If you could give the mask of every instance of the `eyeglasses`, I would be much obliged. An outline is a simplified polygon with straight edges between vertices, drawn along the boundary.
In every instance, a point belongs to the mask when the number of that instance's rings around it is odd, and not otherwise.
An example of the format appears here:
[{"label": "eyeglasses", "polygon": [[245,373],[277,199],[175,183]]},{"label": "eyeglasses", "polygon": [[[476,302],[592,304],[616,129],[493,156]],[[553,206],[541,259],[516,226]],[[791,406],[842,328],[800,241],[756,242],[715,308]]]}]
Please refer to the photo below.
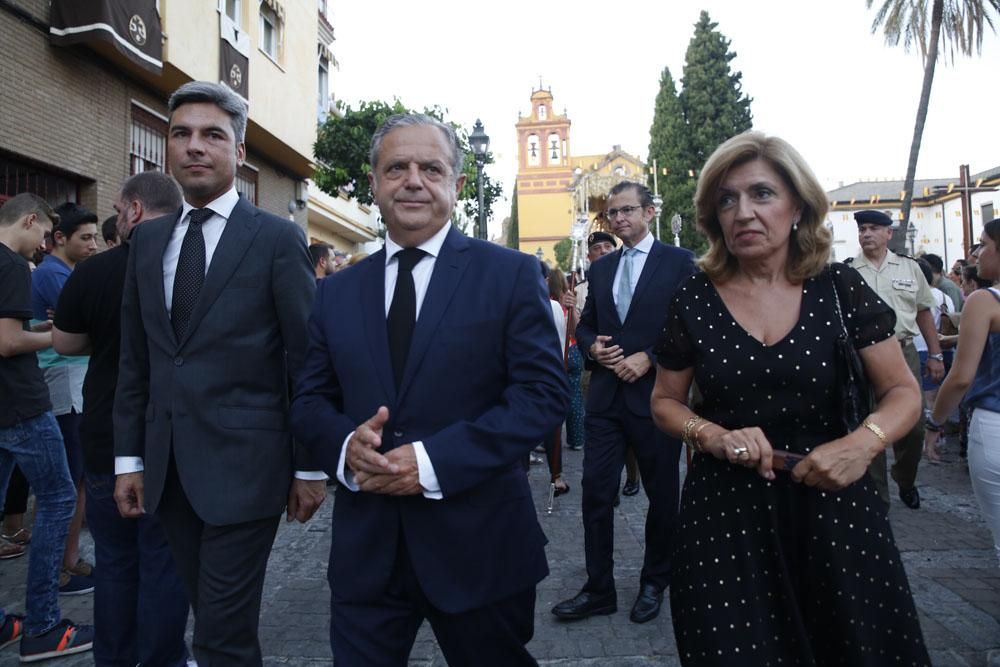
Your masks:
[{"label": "eyeglasses", "polygon": [[610,220],[615,220],[620,212],[627,217],[631,215],[634,211],[641,210],[642,206],[624,206],[620,208],[611,208],[606,211],[606,217]]}]

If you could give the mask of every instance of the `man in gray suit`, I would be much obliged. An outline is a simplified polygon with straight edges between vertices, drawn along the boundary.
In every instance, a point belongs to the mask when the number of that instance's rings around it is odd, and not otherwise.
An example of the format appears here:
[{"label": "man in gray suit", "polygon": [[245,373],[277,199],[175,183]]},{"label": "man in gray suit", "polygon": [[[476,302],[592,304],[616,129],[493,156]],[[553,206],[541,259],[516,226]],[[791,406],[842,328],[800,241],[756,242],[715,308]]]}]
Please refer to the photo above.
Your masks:
[{"label": "man in gray suit", "polygon": [[123,299],[120,373],[114,408],[116,469],[116,501],[123,516],[136,517],[145,512],[158,512],[195,613],[193,649],[200,666],[262,664],[257,630],[264,573],[281,511],[287,506],[288,519],[308,520],[325,497],[325,475],[309,464],[305,450],[294,450],[287,423],[289,377],[301,367],[306,347],[306,324],[316,286],[303,232],[293,224],[258,209],[235,192],[235,172],[245,156],[246,103],[226,87],[212,83],[190,82],[171,95],[167,149],[171,172],[183,188],[184,206],[174,214],[144,223],[133,231]]}]

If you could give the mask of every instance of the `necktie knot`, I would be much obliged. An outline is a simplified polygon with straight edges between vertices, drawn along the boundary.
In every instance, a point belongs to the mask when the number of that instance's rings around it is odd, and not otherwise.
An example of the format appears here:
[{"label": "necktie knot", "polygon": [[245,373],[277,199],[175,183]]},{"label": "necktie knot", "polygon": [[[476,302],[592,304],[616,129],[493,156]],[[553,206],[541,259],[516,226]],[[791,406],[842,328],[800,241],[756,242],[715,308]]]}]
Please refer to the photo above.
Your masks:
[{"label": "necktie knot", "polygon": [[639,252],[636,248],[625,248],[624,252],[624,256],[631,259],[632,258]]},{"label": "necktie knot", "polygon": [[189,214],[188,221],[189,219],[189,224],[200,225],[204,223],[214,215],[214,211],[207,208],[201,208],[199,209],[192,209]]},{"label": "necktie knot", "polygon": [[427,253],[419,248],[412,247],[410,248],[405,248],[397,252],[395,256],[398,262],[400,272],[411,272],[415,266]]}]

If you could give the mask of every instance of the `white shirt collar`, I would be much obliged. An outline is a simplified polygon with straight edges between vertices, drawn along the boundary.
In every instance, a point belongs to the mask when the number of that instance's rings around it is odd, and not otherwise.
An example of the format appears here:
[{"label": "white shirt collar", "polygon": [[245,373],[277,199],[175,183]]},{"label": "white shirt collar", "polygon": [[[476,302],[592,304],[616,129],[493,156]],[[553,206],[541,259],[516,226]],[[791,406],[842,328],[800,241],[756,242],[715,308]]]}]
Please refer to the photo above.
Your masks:
[{"label": "white shirt collar", "polygon": [[[652,233],[647,232],[646,236],[637,244],[634,247],[634,249],[644,254],[649,254],[654,242],[654,238]],[[629,248],[623,244],[622,251],[622,255]]]},{"label": "white shirt collar", "polygon": [[[450,220],[432,237],[417,247],[425,252],[429,255],[435,258],[439,255],[445,239],[451,228]],[[393,241],[387,233],[385,244],[386,257],[385,260],[387,265],[397,252],[404,248]]]},{"label": "white shirt collar", "polygon": [[[226,193],[209,203],[204,207],[209,209],[226,220],[230,217],[232,212],[239,200],[239,195],[234,184]],[[178,221],[185,221],[189,212],[197,208],[191,205],[185,200],[183,204],[181,215]]]}]

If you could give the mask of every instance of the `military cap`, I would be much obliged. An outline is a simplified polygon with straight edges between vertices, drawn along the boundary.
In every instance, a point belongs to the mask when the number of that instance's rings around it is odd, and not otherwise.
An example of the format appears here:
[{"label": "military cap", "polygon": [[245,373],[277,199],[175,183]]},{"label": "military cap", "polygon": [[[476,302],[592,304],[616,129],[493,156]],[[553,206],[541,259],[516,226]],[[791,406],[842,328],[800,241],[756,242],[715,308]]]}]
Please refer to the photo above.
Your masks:
[{"label": "military cap", "polygon": [[609,242],[614,247],[616,247],[616,240],[614,236],[606,232],[600,231],[595,231],[590,234],[587,240],[587,246],[588,248],[600,242]]},{"label": "military cap", "polygon": [[893,225],[893,221],[888,215],[881,211],[875,210],[862,210],[854,213],[854,217],[858,225],[866,224],[870,224],[889,227]]}]

